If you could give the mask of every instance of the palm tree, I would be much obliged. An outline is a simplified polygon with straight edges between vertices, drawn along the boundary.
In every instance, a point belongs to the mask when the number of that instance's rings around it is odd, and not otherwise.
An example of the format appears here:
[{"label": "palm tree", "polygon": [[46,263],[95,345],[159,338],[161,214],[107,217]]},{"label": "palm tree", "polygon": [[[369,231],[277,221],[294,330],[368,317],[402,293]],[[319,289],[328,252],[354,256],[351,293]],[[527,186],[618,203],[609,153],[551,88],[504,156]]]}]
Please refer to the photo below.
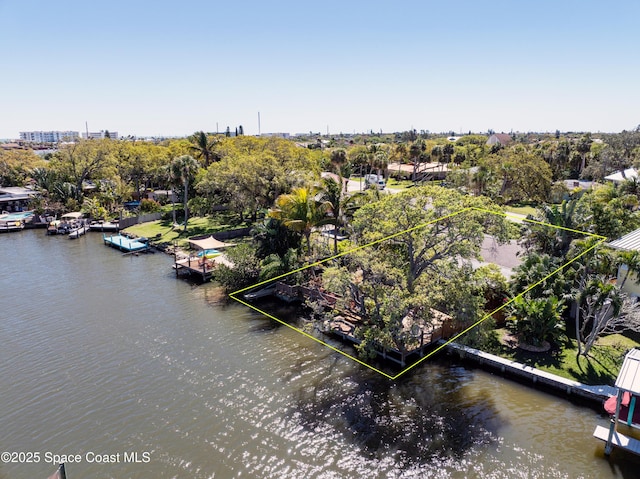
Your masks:
[{"label": "palm tree", "polygon": [[329,224],[332,220],[326,216],[330,206],[325,202],[316,201],[315,196],[317,192],[313,189],[306,187],[294,188],[290,194],[284,194],[279,196],[276,200],[276,207],[269,212],[269,216],[273,217],[282,221],[285,226],[303,235],[306,240],[307,246],[307,253],[311,256],[311,247],[310,238],[313,228],[320,226],[324,224]]},{"label": "palm tree", "polygon": [[571,244],[571,241],[580,235],[576,231],[576,208],[578,204],[578,199],[574,198],[569,200],[564,200],[560,206],[556,205],[549,206],[544,204],[539,210],[537,221],[556,227],[554,228],[547,226],[535,224],[530,225],[527,239],[527,243],[536,250],[545,253],[558,257],[563,256],[568,250]]},{"label": "palm tree", "polygon": [[210,139],[205,132],[199,131],[190,136],[189,139],[193,144],[188,148],[194,153],[195,157],[204,161],[205,168],[209,166],[213,161],[217,161],[218,159],[214,149],[218,143],[218,139]]},{"label": "palm tree", "polygon": [[[337,238],[339,228],[343,227],[346,222],[344,211],[345,202],[344,199],[343,191],[340,184],[333,178],[322,178],[322,188],[320,191],[320,195],[321,201],[325,204],[333,222],[334,228],[334,253],[338,254],[337,245]],[[340,176],[340,183],[342,183],[342,179]]]},{"label": "palm tree", "polygon": [[183,232],[186,232],[188,219],[188,205],[187,207],[188,198],[189,184],[193,179],[199,167],[199,163],[192,156],[184,155],[174,159],[170,165],[169,172],[170,180],[174,186],[180,184],[184,190],[183,202],[185,218]]}]

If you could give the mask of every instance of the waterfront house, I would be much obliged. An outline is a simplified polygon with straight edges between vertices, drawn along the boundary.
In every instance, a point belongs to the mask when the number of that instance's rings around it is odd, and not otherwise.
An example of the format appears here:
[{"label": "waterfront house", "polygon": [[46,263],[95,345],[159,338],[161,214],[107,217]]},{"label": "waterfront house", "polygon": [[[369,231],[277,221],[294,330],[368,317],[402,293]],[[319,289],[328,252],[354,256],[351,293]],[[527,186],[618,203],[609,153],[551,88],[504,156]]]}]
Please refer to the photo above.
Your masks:
[{"label": "waterfront house", "polygon": [[15,187],[0,187],[0,211],[13,212],[19,212],[27,210],[29,208],[29,204],[32,198],[36,197],[39,193],[29,188]]}]

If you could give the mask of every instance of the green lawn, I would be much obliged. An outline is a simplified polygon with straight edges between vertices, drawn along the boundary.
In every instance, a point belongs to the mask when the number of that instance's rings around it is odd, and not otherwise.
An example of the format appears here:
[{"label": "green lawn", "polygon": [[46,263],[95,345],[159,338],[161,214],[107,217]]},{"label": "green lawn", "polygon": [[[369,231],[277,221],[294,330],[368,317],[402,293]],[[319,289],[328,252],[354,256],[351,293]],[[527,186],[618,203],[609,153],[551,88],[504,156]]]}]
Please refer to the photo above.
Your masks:
[{"label": "green lawn", "polygon": [[[514,349],[503,345],[498,355],[566,378],[593,385],[606,384],[613,385],[623,361],[625,353],[633,347],[640,347],[639,343],[619,334],[615,334],[599,339],[587,358],[581,356],[577,361],[576,356],[577,351],[574,340],[566,340],[564,344],[553,348],[547,353],[533,353],[518,349]],[[505,330],[498,330],[498,334],[502,334]]]},{"label": "green lawn", "polygon": [[535,216],[537,213],[537,209],[534,207],[526,205],[522,205],[524,206],[505,206],[505,211],[524,215],[528,215],[530,214]]},{"label": "green lawn", "polygon": [[387,187],[399,189],[402,188],[406,188],[414,186],[414,183],[410,180],[398,180],[394,178],[389,178],[386,184]]},{"label": "green lawn", "polygon": [[177,241],[179,247],[184,247],[188,246],[188,238],[193,236],[204,235],[245,226],[245,224],[239,224],[236,216],[223,212],[212,216],[202,217],[194,217],[189,219],[188,224],[187,231],[183,233],[183,227],[179,226],[174,229],[172,220],[160,220],[131,226],[124,231],[138,236],[142,236],[153,239],[153,243],[174,243]]}]

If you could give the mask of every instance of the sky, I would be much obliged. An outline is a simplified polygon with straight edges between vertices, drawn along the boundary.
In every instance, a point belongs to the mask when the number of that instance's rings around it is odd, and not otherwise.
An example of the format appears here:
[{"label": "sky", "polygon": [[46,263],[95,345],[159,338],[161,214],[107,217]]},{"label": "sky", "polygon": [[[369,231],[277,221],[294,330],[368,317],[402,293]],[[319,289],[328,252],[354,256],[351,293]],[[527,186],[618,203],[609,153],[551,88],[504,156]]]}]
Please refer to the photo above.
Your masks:
[{"label": "sky", "polygon": [[0,0],[0,138],[17,138],[20,130],[84,130],[86,121],[90,131],[108,130],[139,136],[183,136],[200,130],[215,132],[242,125],[248,135],[259,132],[318,132],[331,134],[376,131],[428,130],[432,132],[571,131],[616,132],[640,125],[639,1],[543,0],[527,1],[359,1],[218,1],[112,0],[108,2],[20,0]]}]

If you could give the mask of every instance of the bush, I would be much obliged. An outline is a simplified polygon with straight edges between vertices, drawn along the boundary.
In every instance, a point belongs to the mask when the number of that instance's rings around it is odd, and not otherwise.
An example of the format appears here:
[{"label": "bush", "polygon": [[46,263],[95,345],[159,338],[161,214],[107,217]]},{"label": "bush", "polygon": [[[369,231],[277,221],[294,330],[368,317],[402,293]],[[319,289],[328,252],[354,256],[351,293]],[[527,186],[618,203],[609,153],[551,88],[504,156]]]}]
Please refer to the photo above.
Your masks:
[{"label": "bush", "polygon": [[520,296],[513,301],[513,314],[508,319],[510,327],[522,343],[538,346],[542,345],[544,341],[557,342],[562,332],[563,323],[561,317],[561,313],[565,306],[555,297],[526,299]]},{"label": "bush", "polygon": [[213,279],[221,284],[227,291],[232,292],[258,282],[260,267],[260,262],[256,255],[253,247],[249,244],[241,244],[230,249],[225,253],[229,260],[233,263],[233,267],[229,267],[221,264],[213,271]]},{"label": "bush", "polygon": [[142,199],[140,203],[140,213],[151,213],[158,212],[162,210],[162,206],[158,202],[151,199]]}]

